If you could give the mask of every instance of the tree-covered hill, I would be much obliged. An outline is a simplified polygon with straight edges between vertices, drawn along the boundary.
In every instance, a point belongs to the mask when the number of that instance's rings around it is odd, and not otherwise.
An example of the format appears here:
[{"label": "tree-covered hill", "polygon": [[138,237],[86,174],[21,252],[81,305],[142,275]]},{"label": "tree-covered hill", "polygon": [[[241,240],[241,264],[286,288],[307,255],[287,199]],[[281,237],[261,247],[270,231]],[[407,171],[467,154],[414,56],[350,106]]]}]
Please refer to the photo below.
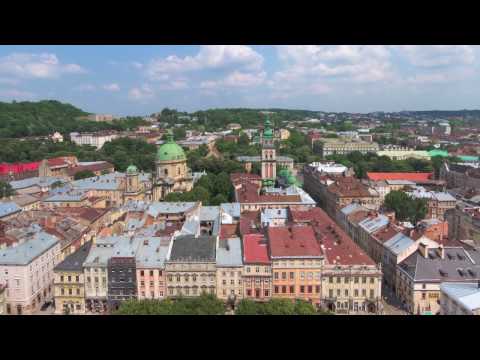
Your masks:
[{"label": "tree-covered hill", "polygon": [[84,118],[88,113],[69,104],[53,100],[43,100],[45,101],[33,102],[28,101],[22,102],[11,102],[13,103],[0,102],[0,138],[15,138],[33,136],[43,136],[51,134],[56,131],[65,134],[75,131],[79,132],[105,130],[109,129],[122,130],[140,125],[145,122],[139,118],[129,118],[121,120],[117,120],[109,123],[89,121]]}]

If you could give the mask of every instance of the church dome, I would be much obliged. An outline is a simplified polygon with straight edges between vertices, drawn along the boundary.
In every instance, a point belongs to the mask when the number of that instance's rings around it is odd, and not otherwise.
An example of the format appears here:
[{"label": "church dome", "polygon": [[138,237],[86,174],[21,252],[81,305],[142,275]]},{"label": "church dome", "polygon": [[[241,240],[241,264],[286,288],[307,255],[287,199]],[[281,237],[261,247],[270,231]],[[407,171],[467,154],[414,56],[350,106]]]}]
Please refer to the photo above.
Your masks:
[{"label": "church dome", "polygon": [[138,173],[138,170],[136,166],[132,164],[133,165],[128,166],[126,170],[126,173],[129,174],[134,174]]},{"label": "church dome", "polygon": [[157,152],[157,161],[169,161],[182,160],[186,160],[185,152],[179,145],[174,142],[173,137],[169,134],[167,142],[160,146]]}]

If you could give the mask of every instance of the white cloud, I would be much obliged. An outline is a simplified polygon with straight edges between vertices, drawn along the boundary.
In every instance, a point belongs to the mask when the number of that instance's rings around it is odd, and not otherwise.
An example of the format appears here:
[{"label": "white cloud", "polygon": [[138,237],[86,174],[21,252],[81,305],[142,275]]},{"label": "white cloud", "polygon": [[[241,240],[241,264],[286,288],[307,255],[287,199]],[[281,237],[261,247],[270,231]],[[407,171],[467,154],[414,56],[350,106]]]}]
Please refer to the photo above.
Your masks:
[{"label": "white cloud", "polygon": [[26,79],[42,79],[57,78],[65,74],[81,74],[87,71],[77,64],[62,64],[55,54],[49,53],[34,54],[26,53],[13,53],[11,54],[0,58],[0,74],[7,74],[10,76]]},{"label": "white cloud", "polygon": [[251,73],[241,72],[236,70],[228,74],[225,78],[218,80],[208,80],[200,82],[200,89],[230,88],[238,88],[258,86],[263,84],[266,79],[266,72]]},{"label": "white cloud", "polygon": [[393,48],[399,50],[401,54],[405,56],[410,63],[415,66],[428,68],[431,67],[450,66],[463,65],[468,65],[473,63],[475,59],[475,53],[473,47],[469,45],[405,45],[401,46],[394,46]]},{"label": "white cloud", "polygon": [[0,98],[2,98],[12,100],[28,100],[36,98],[36,94],[27,91],[23,91],[15,89],[12,89],[8,90],[0,90]]},{"label": "white cloud", "polygon": [[155,95],[155,94],[152,88],[147,84],[138,87],[131,88],[128,94],[128,98],[133,101],[142,102],[147,102],[152,99]]},{"label": "white cloud", "polygon": [[110,83],[112,84],[107,84],[103,85],[103,89],[107,91],[113,92],[117,92],[120,91],[120,86],[116,83]]},{"label": "white cloud", "polygon": [[387,48],[379,45],[375,46],[348,45],[332,46],[323,46],[311,45],[309,46],[296,45],[292,46],[277,46],[279,57],[286,65],[285,69],[279,71],[274,74],[274,79],[275,83],[290,81],[312,81],[321,78],[335,78],[338,80],[344,80],[358,82],[374,82],[383,81],[391,78],[393,74],[391,69],[390,54]]},{"label": "white cloud", "polygon": [[175,55],[171,55],[165,58],[155,59],[146,65],[146,76],[151,80],[164,80],[165,75],[183,73],[208,69],[233,68],[238,70],[257,71],[262,67],[264,57],[248,46],[242,45],[202,45],[197,55],[191,56],[179,57]]},{"label": "white cloud", "polygon": [[83,92],[91,92],[96,90],[96,86],[91,84],[81,84],[77,86],[72,90]]}]

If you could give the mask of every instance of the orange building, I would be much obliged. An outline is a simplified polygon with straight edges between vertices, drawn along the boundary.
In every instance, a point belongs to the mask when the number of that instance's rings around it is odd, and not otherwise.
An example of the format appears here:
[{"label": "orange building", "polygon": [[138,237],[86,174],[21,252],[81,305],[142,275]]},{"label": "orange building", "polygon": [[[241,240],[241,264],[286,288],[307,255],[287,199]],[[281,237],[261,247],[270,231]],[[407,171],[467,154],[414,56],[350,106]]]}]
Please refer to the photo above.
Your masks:
[{"label": "orange building", "polygon": [[273,277],[273,296],[277,297],[295,299],[302,299],[318,305],[321,300],[321,273],[323,261],[323,256],[322,251],[311,226],[296,225],[285,227],[268,227],[268,236],[270,245]]}]

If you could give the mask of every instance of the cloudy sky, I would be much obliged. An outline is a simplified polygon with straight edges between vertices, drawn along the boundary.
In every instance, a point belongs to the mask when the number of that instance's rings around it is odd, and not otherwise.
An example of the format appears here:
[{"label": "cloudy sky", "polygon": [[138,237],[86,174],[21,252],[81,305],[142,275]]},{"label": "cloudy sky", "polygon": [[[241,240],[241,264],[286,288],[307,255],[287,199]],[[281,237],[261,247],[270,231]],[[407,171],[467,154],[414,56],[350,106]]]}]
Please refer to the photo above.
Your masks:
[{"label": "cloudy sky", "polygon": [[446,109],[478,109],[480,98],[480,46],[281,46],[210,45],[206,46],[0,46],[0,101],[55,99],[73,104],[89,112],[110,113],[117,115],[146,115],[166,107],[187,111],[219,107],[276,107],[345,112],[356,112]]}]

